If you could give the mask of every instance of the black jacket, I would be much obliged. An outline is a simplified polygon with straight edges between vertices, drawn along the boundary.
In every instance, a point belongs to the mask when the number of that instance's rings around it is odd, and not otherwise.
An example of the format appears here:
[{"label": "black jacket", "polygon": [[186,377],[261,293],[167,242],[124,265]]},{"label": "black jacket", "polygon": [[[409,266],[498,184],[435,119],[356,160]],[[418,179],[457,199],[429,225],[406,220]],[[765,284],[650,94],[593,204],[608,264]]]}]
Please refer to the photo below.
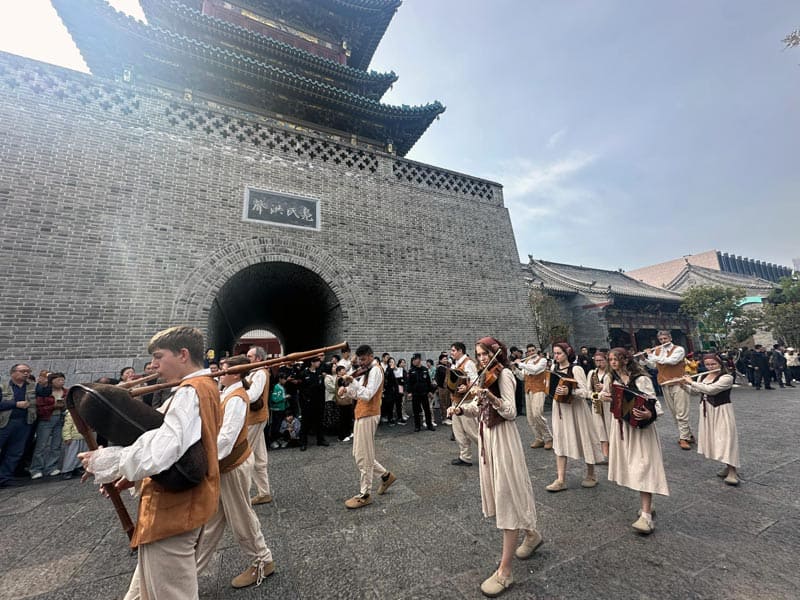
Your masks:
[{"label": "black jacket", "polygon": [[431,391],[433,387],[428,369],[424,365],[416,366],[412,365],[408,373],[408,390],[414,395],[424,395]]}]

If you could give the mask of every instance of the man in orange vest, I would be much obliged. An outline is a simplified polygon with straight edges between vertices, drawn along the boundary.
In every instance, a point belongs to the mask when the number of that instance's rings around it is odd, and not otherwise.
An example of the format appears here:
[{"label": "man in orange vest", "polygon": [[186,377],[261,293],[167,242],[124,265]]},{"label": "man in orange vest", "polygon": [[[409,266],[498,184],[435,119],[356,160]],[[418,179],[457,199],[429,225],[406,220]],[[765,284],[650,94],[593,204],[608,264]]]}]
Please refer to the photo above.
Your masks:
[{"label": "man in orange vest", "polygon": [[[222,394],[223,423],[218,437],[218,449],[220,476],[220,501],[218,510],[206,525],[198,553],[198,572],[202,572],[210,561],[228,523],[239,545],[250,561],[244,571],[231,581],[232,587],[239,588],[261,584],[262,580],[274,572],[275,567],[271,551],[266,545],[259,520],[251,504],[249,495],[254,458],[247,439],[246,417],[249,410],[249,398],[246,391],[247,381],[239,374],[229,374],[219,377],[224,388]],[[223,368],[246,364],[250,361],[242,355],[222,360]]]},{"label": "man in orange vest", "polygon": [[648,352],[646,356],[647,366],[658,369],[657,380],[661,386],[665,401],[675,420],[679,431],[679,446],[684,450],[690,450],[694,439],[689,422],[690,408],[690,399],[688,391],[681,386],[679,381],[664,385],[664,382],[671,380],[681,380],[685,375],[685,351],[683,347],[673,344],[671,332],[666,330],[662,330],[656,335],[660,345]]},{"label": "man in orange vest", "polygon": [[513,373],[523,382],[526,399],[526,412],[528,423],[534,436],[534,440],[531,444],[530,448],[543,448],[547,450],[552,450],[553,442],[553,437],[544,415],[544,409],[546,394],[544,378],[544,373],[547,368],[547,361],[546,357],[538,355],[536,347],[532,344],[527,344],[525,360],[513,362]]},{"label": "man in orange vest", "polygon": [[[94,474],[97,484],[116,482],[117,489],[127,489],[140,482],[139,516],[131,543],[131,547],[138,548],[138,562],[125,600],[143,598],[154,600],[182,598],[189,600],[198,598],[197,569],[197,549],[205,524],[217,510],[220,495],[217,438],[222,420],[218,388],[208,369],[203,368],[204,346],[202,333],[194,327],[178,326],[157,333],[150,341],[148,349],[153,358],[152,365],[164,380],[181,380],[175,392],[159,410],[165,415],[160,428],[145,432],[131,446],[102,448],[79,455],[87,472]],[[179,492],[170,491],[153,482],[149,477],[169,469],[196,441],[201,441],[207,459],[208,469],[205,479],[192,488]]]},{"label": "man in orange vest", "polygon": [[367,371],[356,380],[349,374],[344,378],[348,386],[340,388],[338,393],[355,400],[355,419],[353,435],[353,455],[360,474],[360,493],[344,502],[348,509],[356,509],[372,504],[372,489],[374,476],[379,476],[381,480],[377,493],[382,496],[396,480],[396,476],[384,468],[375,458],[374,438],[381,414],[381,401],[384,379],[383,368],[374,358],[372,348],[366,344],[357,348],[356,357],[360,367]]}]

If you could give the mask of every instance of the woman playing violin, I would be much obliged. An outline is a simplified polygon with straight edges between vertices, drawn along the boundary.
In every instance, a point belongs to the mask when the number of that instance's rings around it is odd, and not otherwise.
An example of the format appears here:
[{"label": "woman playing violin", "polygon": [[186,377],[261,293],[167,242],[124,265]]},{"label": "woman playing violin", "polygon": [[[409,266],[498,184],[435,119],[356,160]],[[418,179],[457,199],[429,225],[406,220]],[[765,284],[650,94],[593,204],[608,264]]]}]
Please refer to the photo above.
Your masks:
[{"label": "woman playing violin", "polygon": [[[483,513],[487,517],[495,516],[497,528],[503,530],[502,554],[498,570],[482,583],[481,590],[488,597],[498,596],[513,584],[512,562],[515,555],[520,559],[528,559],[543,541],[536,528],[536,514],[533,493],[522,444],[515,422],[516,414],[515,392],[516,380],[509,366],[506,346],[492,337],[484,337],[476,343],[476,357],[483,374],[472,391],[478,400],[447,409],[448,415],[461,414],[479,418],[480,483]],[[524,534],[523,542],[515,549],[520,529]]]}]

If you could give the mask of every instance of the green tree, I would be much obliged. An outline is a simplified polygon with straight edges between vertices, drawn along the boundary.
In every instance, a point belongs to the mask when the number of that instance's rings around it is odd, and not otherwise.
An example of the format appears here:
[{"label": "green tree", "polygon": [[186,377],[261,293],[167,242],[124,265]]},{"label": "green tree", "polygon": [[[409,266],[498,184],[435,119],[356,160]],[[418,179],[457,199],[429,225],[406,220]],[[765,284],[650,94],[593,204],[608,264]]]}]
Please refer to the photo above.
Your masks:
[{"label": "green tree", "polygon": [[778,287],[772,291],[765,304],[764,310],[766,323],[772,332],[780,339],[788,345],[796,347],[800,344],[800,279],[789,277],[785,277],[780,280]]},{"label": "green tree", "polygon": [[737,346],[755,334],[758,329],[764,326],[764,311],[760,308],[748,308],[742,311],[741,315],[732,319],[728,331],[728,342],[733,346]]},{"label": "green tree", "polygon": [[571,328],[565,317],[563,312],[556,299],[549,295],[544,290],[532,289],[529,295],[530,304],[533,318],[534,333],[541,348],[546,348],[555,342],[566,340],[570,334]]},{"label": "green tree", "polygon": [[740,302],[746,295],[744,288],[713,285],[691,287],[684,295],[680,308],[680,312],[697,321],[702,338],[706,341],[716,341],[727,338],[734,323],[742,317],[743,311]]}]

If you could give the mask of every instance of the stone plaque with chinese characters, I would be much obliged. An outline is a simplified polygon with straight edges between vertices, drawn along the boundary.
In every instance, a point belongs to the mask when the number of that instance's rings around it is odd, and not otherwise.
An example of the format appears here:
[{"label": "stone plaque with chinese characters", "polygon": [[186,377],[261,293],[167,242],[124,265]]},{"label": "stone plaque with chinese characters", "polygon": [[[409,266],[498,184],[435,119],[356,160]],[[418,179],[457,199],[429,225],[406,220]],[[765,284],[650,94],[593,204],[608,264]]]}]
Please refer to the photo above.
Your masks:
[{"label": "stone plaque with chinese characters", "polygon": [[243,220],[282,226],[316,230],[320,230],[319,211],[319,203],[317,199],[303,197],[253,188],[247,188],[245,194]]}]

